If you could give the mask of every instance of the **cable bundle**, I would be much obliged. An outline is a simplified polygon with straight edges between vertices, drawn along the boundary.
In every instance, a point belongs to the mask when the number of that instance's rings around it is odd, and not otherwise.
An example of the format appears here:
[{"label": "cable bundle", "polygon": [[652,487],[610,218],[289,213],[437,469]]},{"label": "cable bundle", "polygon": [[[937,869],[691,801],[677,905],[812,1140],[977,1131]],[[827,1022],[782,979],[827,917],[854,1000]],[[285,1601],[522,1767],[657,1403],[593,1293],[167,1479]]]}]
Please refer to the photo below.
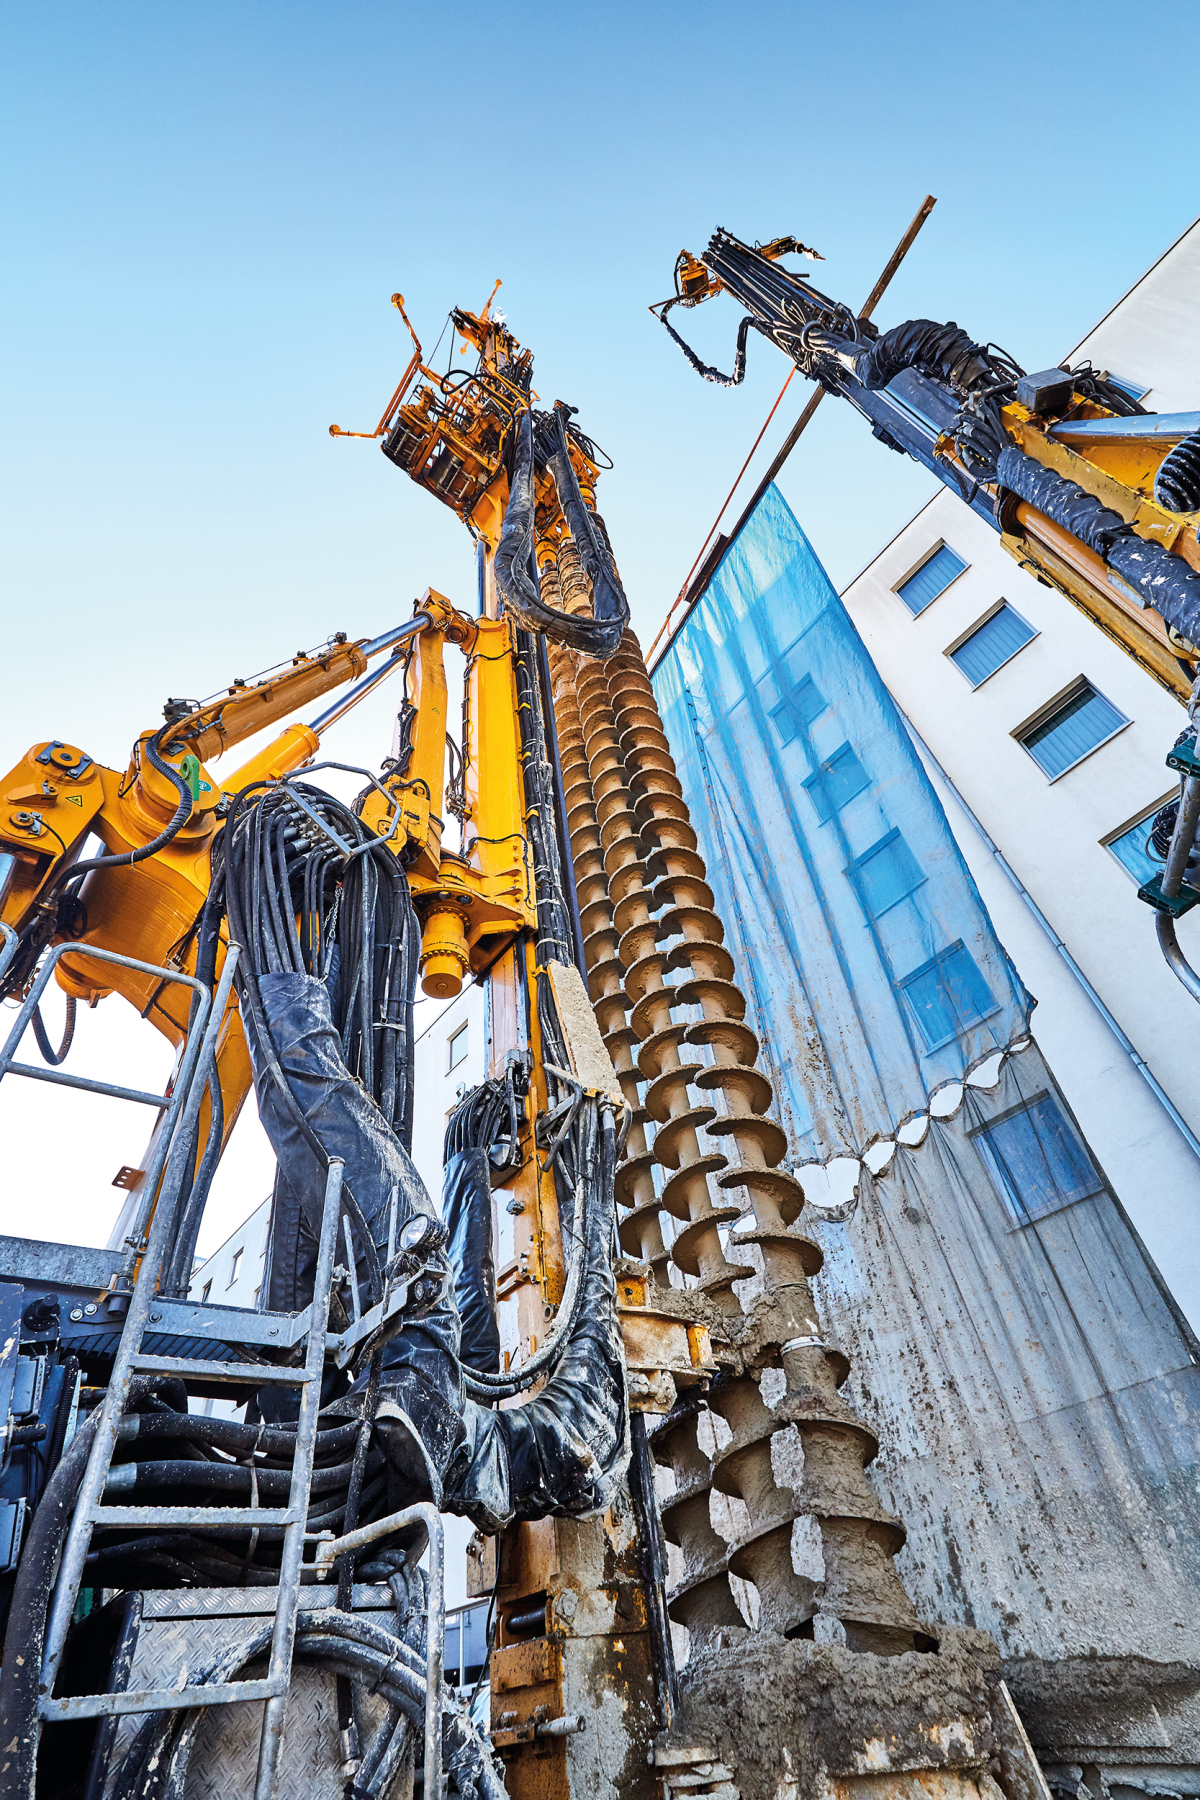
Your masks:
[{"label": "cable bundle", "polygon": [[299,782],[288,782],[238,796],[224,835],[223,889],[232,937],[243,945],[243,967],[248,974],[305,973],[330,985],[347,1068],[378,1103],[386,1121],[408,1148],[412,1132],[412,1014],[420,933],[404,872],[396,857],[351,810],[322,791]]}]

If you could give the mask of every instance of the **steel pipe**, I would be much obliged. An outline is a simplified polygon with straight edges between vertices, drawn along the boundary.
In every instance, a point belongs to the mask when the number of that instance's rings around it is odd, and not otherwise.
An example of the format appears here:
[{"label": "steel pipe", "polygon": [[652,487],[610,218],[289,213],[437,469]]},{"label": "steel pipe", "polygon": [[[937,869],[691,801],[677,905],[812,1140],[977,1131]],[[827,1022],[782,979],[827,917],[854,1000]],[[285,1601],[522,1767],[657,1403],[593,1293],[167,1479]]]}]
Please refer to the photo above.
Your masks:
[{"label": "steel pipe", "polygon": [[[364,677],[322,713],[308,723],[308,728],[319,735],[339,720],[388,677],[402,659],[394,654],[381,667]],[[430,614],[420,613],[405,625],[366,646],[364,652],[368,657],[390,644],[399,644],[429,626],[432,622]]]}]

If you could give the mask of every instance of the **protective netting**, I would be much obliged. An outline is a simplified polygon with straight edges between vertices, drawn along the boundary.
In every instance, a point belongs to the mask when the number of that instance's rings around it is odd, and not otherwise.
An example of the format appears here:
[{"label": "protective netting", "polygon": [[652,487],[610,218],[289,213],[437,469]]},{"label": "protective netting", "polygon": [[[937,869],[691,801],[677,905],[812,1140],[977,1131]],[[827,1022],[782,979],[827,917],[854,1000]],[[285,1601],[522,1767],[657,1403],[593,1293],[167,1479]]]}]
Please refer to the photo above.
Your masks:
[{"label": "protective netting", "polygon": [[833,587],[778,490],[771,487],[654,673],[654,687],[727,931],[786,1101],[795,1147],[803,1158],[860,1152],[874,1137],[887,1136],[941,1084],[1025,1032],[1032,1002],[1000,944],[900,717]]},{"label": "protective netting", "polygon": [[906,1521],[910,1536],[898,1566],[922,1616],[983,1626],[996,1634],[1023,1704],[1051,1704],[1057,1678],[1040,1663],[1096,1654],[1200,1663],[1199,1350],[1027,1031],[1032,1002],[1000,943],[894,705],[842,605],[781,496],[771,489],[655,671],[654,686],[753,1022],[763,1041],[796,1164],[860,1156],[855,1194],[836,1197],[815,1172],[799,1168],[826,1264],[814,1282],[826,1331],[851,1357],[850,1401],[882,1440],[874,1477],[885,1503]]}]

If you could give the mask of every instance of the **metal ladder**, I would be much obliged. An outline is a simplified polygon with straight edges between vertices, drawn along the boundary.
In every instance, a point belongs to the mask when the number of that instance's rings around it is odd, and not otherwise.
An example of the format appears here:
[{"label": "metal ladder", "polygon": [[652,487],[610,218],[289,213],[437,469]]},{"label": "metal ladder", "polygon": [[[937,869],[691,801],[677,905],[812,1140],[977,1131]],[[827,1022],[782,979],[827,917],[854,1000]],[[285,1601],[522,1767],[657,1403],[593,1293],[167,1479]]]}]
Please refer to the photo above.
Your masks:
[{"label": "metal ladder", "polygon": [[[188,1160],[188,1148],[213,1060],[241,947],[230,944],[214,999],[202,984],[178,971],[88,947],[87,958],[111,961],[190,986],[197,995],[192,1024],[172,1095],[155,1095],[13,1062],[14,1052],[61,953],[78,945],[57,946],[40,969],[0,1055],[0,1079],[9,1072],[155,1105],[165,1114],[145,1183],[147,1206],[161,1187],[54,1588],[40,1684],[39,1713],[45,1723],[264,1700],[254,1800],[274,1800],[288,1703],[341,1201],[344,1166],[339,1158],[329,1164],[305,1357],[302,1367],[150,1355],[142,1349]],[[99,1526],[152,1531],[245,1528],[283,1534],[280,1577],[267,1673],[263,1679],[55,1698],[54,1690],[84,1573],[93,1530]],[[246,1388],[293,1383],[302,1393],[287,1507],[106,1506],[103,1496],[133,1380],[150,1373]]]}]

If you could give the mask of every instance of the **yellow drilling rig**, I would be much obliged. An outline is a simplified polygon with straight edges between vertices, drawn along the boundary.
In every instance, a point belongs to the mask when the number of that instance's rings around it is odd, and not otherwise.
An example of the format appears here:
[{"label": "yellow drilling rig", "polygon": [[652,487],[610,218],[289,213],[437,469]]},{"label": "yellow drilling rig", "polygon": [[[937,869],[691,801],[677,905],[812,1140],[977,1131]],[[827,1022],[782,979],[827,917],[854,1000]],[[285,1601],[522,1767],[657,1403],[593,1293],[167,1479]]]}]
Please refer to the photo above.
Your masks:
[{"label": "yellow drilling rig", "polygon": [[[419,346],[373,433],[389,460],[459,514],[479,545],[479,601],[466,609],[427,589],[407,622],[372,638],[337,639],[204,702],[172,698],[118,770],[64,740],[39,741],[5,778],[0,831],[3,990],[18,1006],[0,1054],[0,1079],[39,1079],[143,1103],[156,1121],[108,1252],[4,1240],[0,1369],[6,1435],[0,1800],[227,1794],[470,1797],[851,1795],[1044,1800],[1046,1791],[986,1638],[917,1618],[892,1561],[905,1536],[864,1476],[878,1441],[840,1394],[848,1362],[824,1335],[810,1286],[823,1252],[803,1231],[804,1192],[782,1165],[787,1147],[595,497],[604,458],[564,404],[538,407],[531,359],[488,306],[450,315],[476,366],[439,376]],[[193,1252],[213,1171],[251,1084],[278,1162],[263,1300],[252,1314],[188,1298]],[[411,1164],[414,990],[451,997],[467,979],[490,984],[489,1068],[451,1117],[441,1214]],[[175,1075],[162,1095],[73,1074],[66,1062],[74,1007],[117,992],[177,1046]],[[442,1516],[474,1521],[474,1590],[492,1601],[484,1704],[445,1682]],[[358,698],[393,673],[403,687],[391,754],[349,806],[319,787],[325,734]],[[690,1712],[674,1664],[672,1625],[729,1664],[730,1706]],[[783,1681],[788,1701],[774,1742],[739,1740],[737,1685]],[[349,681],[348,692],[228,776],[210,766],[241,741]],[[494,1189],[515,1217],[514,1256],[499,1297],[488,1285]],[[463,656],[463,735],[448,763],[446,651]],[[802,1514],[818,1536],[826,1575],[819,1586],[795,1570],[791,1537]],[[39,1006],[52,979],[68,997],[67,1039],[52,1045]],[[772,1447],[785,1428],[803,1450],[803,1479],[781,1480]],[[500,1354],[495,1300],[516,1302],[518,1348]],[[757,1632],[748,1632],[730,1577],[757,1590]],[[753,1302],[738,1298],[752,1243],[763,1273]],[[733,1542],[712,1529],[714,1493],[738,1522]],[[677,1556],[669,1595],[663,1525]],[[45,1061],[19,1060],[30,1031]],[[232,1396],[230,1418],[200,1407]]]}]

